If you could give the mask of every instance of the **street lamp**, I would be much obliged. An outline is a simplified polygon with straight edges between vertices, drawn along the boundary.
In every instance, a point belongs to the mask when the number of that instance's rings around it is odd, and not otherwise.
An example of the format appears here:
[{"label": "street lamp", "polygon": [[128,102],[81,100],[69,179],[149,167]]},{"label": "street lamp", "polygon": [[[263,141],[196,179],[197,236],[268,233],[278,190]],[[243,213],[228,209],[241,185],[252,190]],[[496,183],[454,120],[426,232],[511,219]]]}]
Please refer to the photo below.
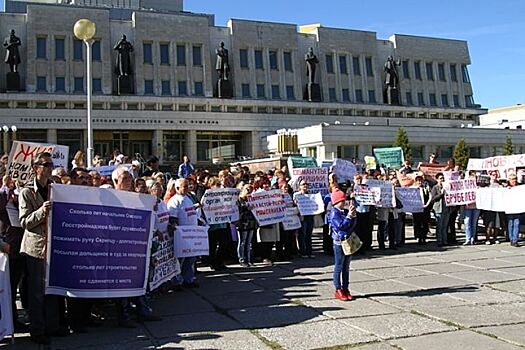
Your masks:
[{"label": "street lamp", "polygon": [[93,38],[96,32],[96,24],[88,19],[80,19],[75,24],[73,30],[74,34],[78,39],[83,40],[86,45],[87,49],[86,55],[87,77],[87,131],[88,135],[87,158],[87,163],[88,167],[92,167],[93,150],[93,134],[91,113],[92,109],[92,74],[91,70],[92,56],[92,45],[94,41]]},{"label": "street lamp", "polygon": [[3,148],[4,152],[7,152],[9,147],[9,132],[12,132],[12,140],[15,140],[16,138],[17,127],[14,125],[13,125],[10,127],[6,125],[2,125],[1,129],[4,133],[3,140]]}]

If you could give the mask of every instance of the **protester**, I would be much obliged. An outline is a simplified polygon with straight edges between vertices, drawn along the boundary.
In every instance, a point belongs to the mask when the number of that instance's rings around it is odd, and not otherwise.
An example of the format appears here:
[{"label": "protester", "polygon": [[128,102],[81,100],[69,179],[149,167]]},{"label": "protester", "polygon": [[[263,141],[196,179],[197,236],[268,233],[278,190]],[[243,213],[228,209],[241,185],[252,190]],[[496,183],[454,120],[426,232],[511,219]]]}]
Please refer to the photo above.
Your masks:
[{"label": "protester", "polygon": [[[314,215],[301,215],[301,228],[298,235],[299,249],[302,258],[314,258],[312,251],[312,236],[314,225]],[[309,194],[308,183],[305,178],[299,181],[299,190],[294,193],[293,199],[297,206],[297,196],[302,195]]]},{"label": "protester", "polygon": [[[501,217],[498,212],[488,210],[484,210],[482,215],[483,221],[485,228],[485,234],[486,238],[485,243],[487,245],[496,244],[500,243],[497,237],[498,227],[503,226],[499,223],[501,222]],[[489,188],[500,188],[501,186],[498,181],[498,173],[495,171],[491,171],[490,174]]]},{"label": "protester", "polygon": [[[212,270],[219,271],[227,269],[224,263],[227,252],[227,244],[230,234],[230,227],[228,223],[221,223],[217,224],[210,224],[208,230],[209,252],[208,261]],[[217,189],[222,187],[218,177],[211,177],[208,181],[208,189]]]},{"label": "protester", "polygon": [[159,171],[160,167],[160,162],[158,157],[154,156],[152,156],[147,160],[146,165],[146,169],[141,175],[141,176],[146,177],[150,177],[155,173]]},{"label": "protester", "polygon": [[[356,228],[356,232],[363,244],[362,248],[360,249],[359,253],[362,254],[367,250],[371,248],[372,242],[372,230],[371,232],[372,219],[369,205],[365,205],[361,204],[359,200],[355,200],[356,204],[357,218]],[[362,186],[363,174],[358,174],[354,176],[354,191],[357,186]],[[354,192],[350,195],[354,198]]]},{"label": "protester", "polygon": [[[280,241],[276,242],[276,256],[278,260],[289,260],[292,258],[293,250],[292,245],[296,243],[296,229],[290,230],[285,230],[283,223],[279,223],[280,235]],[[292,194],[293,196],[293,191],[291,187],[288,183],[284,182],[280,188],[279,188],[283,194],[283,198],[286,204],[287,208],[292,208],[298,213],[299,213],[293,201]],[[277,187],[279,182],[276,182]]]},{"label": "protester", "polygon": [[87,165],[85,165],[84,157],[85,155],[83,151],[79,150],[80,151],[77,151],[71,163],[72,165],[72,169],[77,168],[83,168]]},{"label": "protester", "polygon": [[[508,232],[510,243],[510,245],[516,247],[520,247],[519,241],[520,227],[520,218],[523,213],[512,213],[510,214],[506,214],[508,225]],[[511,189],[518,186],[517,177],[515,174],[511,174],[508,178],[508,187]]]},{"label": "protester", "polygon": [[183,157],[183,163],[180,164],[178,170],[178,177],[181,178],[187,178],[190,174],[194,172],[194,167],[191,163],[189,158],[186,154]]},{"label": "protester", "polygon": [[[260,256],[261,256],[263,265],[268,266],[273,266],[273,263],[271,259],[272,250],[274,243],[280,240],[280,231],[279,224],[271,224],[258,227],[257,232],[257,239]],[[270,184],[270,180],[265,177],[261,177],[258,181],[254,182],[253,186],[255,191],[259,192],[262,191],[268,191],[271,189]]]},{"label": "protester", "polygon": [[437,173],[436,176],[437,183],[432,189],[431,193],[433,205],[433,209],[436,217],[436,237],[438,246],[442,246],[447,245],[447,232],[449,217],[449,209],[446,205],[445,200],[445,190],[443,186],[444,181],[444,177],[443,173]]},{"label": "protester", "polygon": [[252,212],[248,200],[248,196],[253,192],[253,186],[250,184],[245,184],[242,188],[238,198],[239,214],[239,219],[237,227],[238,235],[239,235],[237,252],[240,265],[243,267],[248,267],[252,265],[252,239],[257,226],[256,220]]},{"label": "protester", "polygon": [[[465,241],[463,245],[474,245],[475,239],[477,235],[477,224],[479,216],[479,211],[476,207],[476,202],[469,204],[465,205],[463,210],[465,231]],[[468,178],[475,180],[476,178],[476,171],[469,171]]]},{"label": "protester", "polygon": [[423,176],[416,176],[414,186],[419,189],[420,193],[423,203],[424,207],[423,212],[417,213],[412,213],[413,219],[414,236],[418,240],[418,244],[426,244],[427,236],[429,231],[430,211],[432,208],[432,201],[431,192],[428,187],[424,184],[424,180]]},{"label": "protester", "polygon": [[341,190],[334,190],[331,195],[332,208],[329,214],[328,220],[330,224],[332,233],[334,254],[334,262],[333,283],[336,290],[335,297],[340,300],[345,301],[352,300],[352,296],[349,290],[350,269],[351,255],[345,255],[341,246],[341,242],[349,237],[356,227],[356,208],[352,203],[348,209],[344,209],[346,196]]}]

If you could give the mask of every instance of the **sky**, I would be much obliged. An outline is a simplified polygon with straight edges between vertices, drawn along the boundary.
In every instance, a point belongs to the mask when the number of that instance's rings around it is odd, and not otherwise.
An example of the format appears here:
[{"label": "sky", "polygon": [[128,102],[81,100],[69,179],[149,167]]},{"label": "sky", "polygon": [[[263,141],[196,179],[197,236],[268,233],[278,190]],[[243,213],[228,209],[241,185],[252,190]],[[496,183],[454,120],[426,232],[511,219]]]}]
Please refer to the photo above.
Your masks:
[{"label": "sky", "polygon": [[288,23],[300,25],[318,23],[328,27],[375,31],[378,39],[387,39],[394,34],[405,34],[464,40],[468,42],[471,61],[469,70],[475,102],[485,108],[493,108],[525,103],[525,4],[524,0],[506,0],[490,1],[468,0],[441,0],[437,1],[407,0],[396,1],[374,0],[298,0],[184,0],[184,10],[192,12],[215,14],[215,25],[225,26],[230,18]]}]

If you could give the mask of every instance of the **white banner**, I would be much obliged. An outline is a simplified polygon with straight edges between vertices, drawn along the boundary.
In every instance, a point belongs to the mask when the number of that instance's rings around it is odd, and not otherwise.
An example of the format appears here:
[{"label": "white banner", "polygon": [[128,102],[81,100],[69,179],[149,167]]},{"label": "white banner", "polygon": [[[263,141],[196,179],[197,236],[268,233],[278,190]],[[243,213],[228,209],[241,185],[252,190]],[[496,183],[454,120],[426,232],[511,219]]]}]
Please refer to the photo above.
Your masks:
[{"label": "white banner", "polygon": [[394,187],[390,181],[386,181],[371,179],[364,179],[363,183],[368,185],[369,188],[380,188],[380,199],[376,206],[386,208],[391,208],[395,207]]},{"label": "white banner", "polygon": [[525,154],[517,154],[519,155],[499,156],[492,157],[481,159],[470,158],[466,169],[468,170],[485,171],[489,172],[496,171],[498,174],[498,178],[505,179],[512,174],[517,174],[517,168],[521,168],[525,167]]},{"label": "white banner", "polygon": [[380,201],[381,193],[381,189],[376,187],[372,188],[365,185],[356,185],[354,188],[354,196],[356,200],[362,205],[377,205]]},{"label": "white banner", "polygon": [[317,193],[319,192],[323,195],[328,193],[328,175],[329,169],[325,168],[321,168],[299,168],[293,169],[291,175],[293,181],[298,183],[301,180],[305,180],[308,184],[308,188],[310,193]]},{"label": "white banner", "polygon": [[444,183],[445,193],[445,198],[446,206],[456,206],[470,204],[476,202],[476,193],[477,185],[475,179],[466,179],[462,180],[451,180]]},{"label": "white banner", "polygon": [[424,205],[419,188],[411,187],[400,187],[395,189],[397,195],[403,206],[402,211],[404,212],[417,213],[423,211]]},{"label": "white banner", "polygon": [[248,200],[251,210],[258,222],[260,226],[264,226],[281,222],[284,220],[286,212],[286,204],[281,191],[279,190],[270,190],[268,191],[260,191],[254,192],[248,196]]},{"label": "white banner", "polygon": [[21,225],[19,219],[19,210],[17,206],[11,201],[9,201],[6,205],[6,209],[10,222],[11,226],[16,227],[21,227]]},{"label": "white banner", "polygon": [[287,209],[286,207],[286,212],[285,219],[282,221],[284,230],[293,230],[301,228],[301,222],[299,217],[297,208],[295,207],[288,207]]},{"label": "white banner", "polygon": [[458,171],[447,171],[443,172],[443,173],[445,181],[458,180],[460,180],[460,172]]},{"label": "white banner", "polygon": [[320,214],[324,212],[324,203],[322,197],[320,193],[310,194],[306,194],[296,193],[294,196],[298,209],[301,215],[305,216],[306,215],[315,215]]},{"label": "white banner", "polygon": [[231,223],[239,220],[239,209],[237,202],[240,190],[235,188],[216,188],[214,189],[207,189],[201,200],[202,207],[208,223],[209,224]]},{"label": "white banner", "polygon": [[178,260],[174,254],[174,239],[167,234],[164,234],[162,241],[156,235],[152,240],[152,244],[151,263],[150,268],[151,272],[149,282],[150,291],[154,290],[164,283],[170,280],[177,275],[180,274],[180,265]]},{"label": "white banner", "polygon": [[0,340],[4,339],[7,336],[14,334],[14,329],[12,312],[10,279],[9,264],[8,258],[6,254],[0,252]]},{"label": "white banner", "polygon": [[525,201],[523,200],[525,197],[525,185],[509,188],[478,188],[476,196],[476,207],[479,209],[491,211],[502,212],[509,214],[514,214],[525,213]]},{"label": "white banner", "polygon": [[178,258],[200,256],[205,256],[209,255],[208,228],[207,226],[176,226],[174,238],[175,252],[175,256]]},{"label": "white banner", "polygon": [[344,182],[348,180],[352,181],[357,172],[356,167],[352,162],[341,159],[335,159],[331,167],[331,172],[335,174],[338,182]]}]

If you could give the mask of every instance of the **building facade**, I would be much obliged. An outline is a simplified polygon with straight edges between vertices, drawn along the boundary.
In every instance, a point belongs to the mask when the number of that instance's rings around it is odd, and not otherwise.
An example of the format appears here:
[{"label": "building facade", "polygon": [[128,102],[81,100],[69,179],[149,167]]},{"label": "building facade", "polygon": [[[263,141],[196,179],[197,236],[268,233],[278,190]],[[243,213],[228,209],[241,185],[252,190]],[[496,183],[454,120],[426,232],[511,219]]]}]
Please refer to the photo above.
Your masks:
[{"label": "building facade", "polygon": [[[95,153],[107,155],[116,147],[126,154],[159,155],[163,164],[178,163],[184,153],[197,163],[215,160],[232,161],[239,158],[264,156],[269,150],[266,137],[283,128],[300,129],[324,122],[334,127],[368,122],[373,125],[417,127],[422,136],[431,128],[441,129],[439,146],[449,149],[458,141],[446,129],[477,124],[477,116],[487,112],[475,104],[468,69],[471,62],[466,41],[393,34],[388,40],[378,39],[375,32],[267,22],[231,19],[225,27],[215,25],[213,15],[184,12],[182,1],[138,0],[75,0],[67,3],[23,2],[6,0],[6,12],[0,14],[0,31],[6,35],[13,28],[22,41],[20,70],[22,92],[6,92],[5,74],[9,65],[0,65],[0,124],[17,127],[18,132],[4,134],[0,146],[5,148],[11,138],[69,145],[72,153],[86,147],[86,47],[72,35],[73,24],[82,17],[96,22],[97,30],[93,47],[93,116]],[[117,95],[117,78],[114,71],[116,52],[113,48],[123,33],[135,48],[132,54],[134,94],[122,96]],[[215,70],[216,50],[222,41],[229,51],[230,77],[234,93],[234,99],[213,98],[218,75]],[[383,96],[385,75],[382,68],[388,56],[393,56],[398,62],[401,107],[386,104]],[[304,102],[303,93],[307,80],[304,56],[311,46],[318,59],[316,81],[321,87],[322,102]],[[335,154],[344,157],[365,155],[373,146],[392,143],[382,134],[371,134],[364,139],[346,139],[339,146],[345,150]],[[423,136],[417,147],[427,147]],[[484,142],[472,146],[483,149]]]}]

